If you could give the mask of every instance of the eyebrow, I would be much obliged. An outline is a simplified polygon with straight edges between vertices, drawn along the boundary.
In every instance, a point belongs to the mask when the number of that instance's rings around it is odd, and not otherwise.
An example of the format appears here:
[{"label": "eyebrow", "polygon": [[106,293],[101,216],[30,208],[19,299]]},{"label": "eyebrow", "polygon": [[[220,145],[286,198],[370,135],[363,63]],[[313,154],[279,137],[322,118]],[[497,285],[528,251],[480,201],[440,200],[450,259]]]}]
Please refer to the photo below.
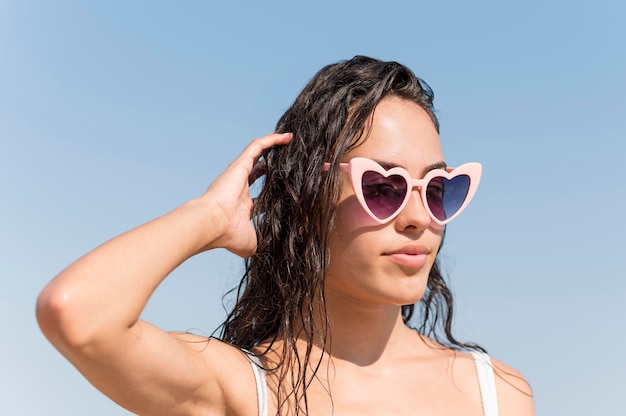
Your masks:
[{"label": "eyebrow", "polygon": [[[426,175],[429,172],[436,169],[447,169],[447,164],[443,161],[441,161],[436,163],[429,165],[423,169],[422,173],[422,177]],[[372,159],[386,170],[391,169],[395,167],[400,167],[407,170],[404,166],[394,163],[375,159]]]}]

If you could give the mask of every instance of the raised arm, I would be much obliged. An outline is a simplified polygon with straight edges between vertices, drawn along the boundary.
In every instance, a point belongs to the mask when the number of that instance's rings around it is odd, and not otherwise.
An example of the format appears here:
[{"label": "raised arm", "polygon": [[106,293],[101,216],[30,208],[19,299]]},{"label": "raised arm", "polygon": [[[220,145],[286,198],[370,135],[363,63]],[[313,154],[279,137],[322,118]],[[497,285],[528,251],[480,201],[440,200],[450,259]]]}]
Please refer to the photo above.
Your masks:
[{"label": "raised arm", "polygon": [[226,408],[232,390],[228,379],[234,373],[221,371],[221,367],[230,363],[235,371],[246,371],[240,354],[234,349],[217,342],[205,343],[200,349],[197,343],[165,332],[139,319],[140,314],[154,290],[171,271],[190,257],[205,250],[221,247],[241,256],[250,256],[256,250],[256,236],[249,220],[253,203],[249,195],[248,179],[261,152],[269,147],[289,143],[292,134],[270,134],[251,143],[214,182],[203,195],[160,217],[110,240],[70,265],[46,286],[37,300],[37,316],[40,327],[48,339],[97,388],[124,407],[138,414],[192,414],[202,410],[212,414]]}]

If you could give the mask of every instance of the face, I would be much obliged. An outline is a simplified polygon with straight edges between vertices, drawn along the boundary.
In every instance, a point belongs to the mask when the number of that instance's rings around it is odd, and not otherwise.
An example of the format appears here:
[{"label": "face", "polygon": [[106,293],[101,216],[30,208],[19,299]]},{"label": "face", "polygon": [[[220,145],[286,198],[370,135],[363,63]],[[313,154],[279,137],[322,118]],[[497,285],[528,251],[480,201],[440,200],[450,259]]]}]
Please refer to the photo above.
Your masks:
[{"label": "face", "polygon": [[[330,261],[324,289],[328,298],[337,297],[343,301],[385,305],[406,305],[419,301],[424,294],[430,269],[434,262],[442,237],[443,227],[432,220],[422,202],[417,188],[412,190],[407,204],[397,216],[385,224],[379,224],[370,217],[361,206],[352,188],[347,173],[343,173],[342,193],[337,209],[335,224],[330,243]],[[370,135],[361,145],[344,155],[341,162],[347,162],[356,156],[372,159],[382,164],[402,167],[408,171],[412,178],[421,179],[433,167],[443,166],[443,157],[439,136],[433,123],[427,113],[415,103],[395,97],[390,97],[383,100],[376,108],[372,122]]]}]

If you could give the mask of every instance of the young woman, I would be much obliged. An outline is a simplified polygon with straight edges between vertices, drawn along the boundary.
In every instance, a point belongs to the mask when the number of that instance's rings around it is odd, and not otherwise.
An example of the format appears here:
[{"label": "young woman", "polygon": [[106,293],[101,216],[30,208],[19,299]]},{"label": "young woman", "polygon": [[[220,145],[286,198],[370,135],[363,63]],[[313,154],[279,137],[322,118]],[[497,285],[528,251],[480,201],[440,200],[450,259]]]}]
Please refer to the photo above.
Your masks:
[{"label": "young woman", "polygon": [[[446,224],[464,209],[476,190],[482,172],[477,162],[450,169],[444,162],[430,88],[401,64],[360,57],[325,67],[310,82],[279,121],[275,133],[254,140],[211,185],[205,193],[161,217],[110,240],[68,267],[43,290],[38,300],[37,318],[45,335],[99,390],[130,411],[144,415],[480,415],[533,415],[532,393],[526,381],[513,369],[489,357],[477,346],[458,342],[451,333],[452,296],[440,274],[437,259]],[[192,256],[220,246],[246,259],[246,271],[239,289],[238,301],[224,324],[220,340],[185,333],[167,333],[138,318],[153,291],[172,270]],[[265,184],[254,202],[249,195],[249,184],[262,176]]]}]

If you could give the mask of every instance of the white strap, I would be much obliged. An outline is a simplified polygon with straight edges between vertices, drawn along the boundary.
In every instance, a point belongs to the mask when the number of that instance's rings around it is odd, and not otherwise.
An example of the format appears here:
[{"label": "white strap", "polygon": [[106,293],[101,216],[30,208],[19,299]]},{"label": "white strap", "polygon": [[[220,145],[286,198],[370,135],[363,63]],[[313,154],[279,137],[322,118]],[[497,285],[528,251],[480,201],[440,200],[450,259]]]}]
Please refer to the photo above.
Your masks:
[{"label": "white strap", "polygon": [[477,351],[471,351],[472,355],[473,355],[479,383],[484,414],[486,416],[498,416],[498,410],[497,395],[493,367],[489,356],[483,352]]},{"label": "white strap", "polygon": [[268,401],[267,388],[264,371],[262,368],[260,360],[257,356],[248,353],[248,357],[249,357],[254,374],[256,383],[258,400],[259,416],[267,416],[268,408],[267,399]]},{"label": "white strap", "polygon": [[[494,373],[490,357],[486,354],[479,351],[470,351],[473,355],[479,383],[484,414],[486,416],[498,416],[498,407]],[[268,398],[265,374],[258,357],[251,354],[247,354],[250,360],[254,375],[257,389],[259,416],[267,416],[268,406],[267,402]]]}]

